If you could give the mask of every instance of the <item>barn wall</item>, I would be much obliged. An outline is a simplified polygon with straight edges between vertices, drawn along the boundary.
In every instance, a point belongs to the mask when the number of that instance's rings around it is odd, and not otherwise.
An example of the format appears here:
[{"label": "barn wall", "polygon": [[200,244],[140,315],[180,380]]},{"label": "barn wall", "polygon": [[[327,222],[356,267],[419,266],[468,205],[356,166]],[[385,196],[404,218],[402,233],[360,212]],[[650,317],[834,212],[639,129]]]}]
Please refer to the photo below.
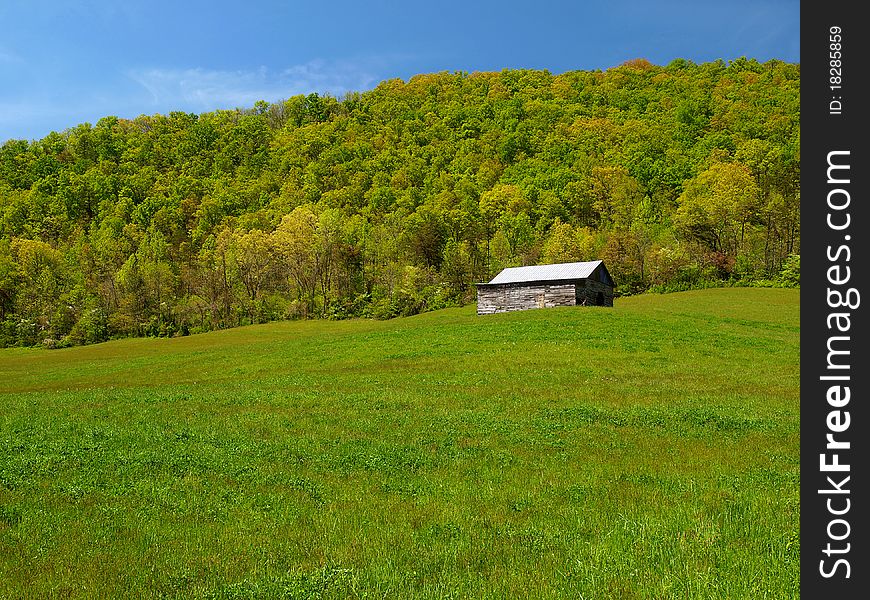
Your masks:
[{"label": "barn wall", "polygon": [[478,301],[476,314],[480,315],[538,308],[549,308],[559,306],[573,306],[576,302],[575,284],[509,284],[493,286],[479,286],[477,292]]},{"label": "barn wall", "polygon": [[612,287],[605,284],[599,281],[590,279],[578,282],[576,288],[576,304],[590,306],[601,305],[611,307],[613,306],[614,291]]}]

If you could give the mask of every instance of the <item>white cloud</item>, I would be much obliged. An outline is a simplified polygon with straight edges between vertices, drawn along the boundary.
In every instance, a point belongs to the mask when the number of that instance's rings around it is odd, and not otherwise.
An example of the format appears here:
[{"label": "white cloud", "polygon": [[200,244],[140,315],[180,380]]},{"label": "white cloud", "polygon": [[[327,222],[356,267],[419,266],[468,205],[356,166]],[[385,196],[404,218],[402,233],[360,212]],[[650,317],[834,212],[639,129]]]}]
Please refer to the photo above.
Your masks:
[{"label": "white cloud", "polygon": [[[258,100],[274,102],[299,94],[324,93],[340,96],[348,91],[363,91],[371,88],[384,78],[379,74],[388,71],[395,57],[380,57],[367,59],[338,61],[317,60],[280,69],[262,67],[250,70],[225,70],[161,68],[140,69],[123,73],[120,79],[107,79],[102,86],[82,86],[31,93],[26,101],[5,95],[0,88],[0,143],[13,138],[40,139],[53,130],[60,131],[84,122],[94,123],[106,115],[134,118],[141,114],[166,113],[173,111],[205,112],[218,109],[249,108]],[[0,67],[19,59],[14,54],[4,53],[0,47]]]},{"label": "white cloud", "polygon": [[24,62],[22,58],[18,55],[14,53],[6,51],[0,48],[0,64],[23,64]]},{"label": "white cloud", "polygon": [[379,80],[372,72],[376,61],[335,61],[315,60],[304,64],[292,66],[279,71],[263,67],[252,70],[227,71],[197,68],[189,69],[172,69],[154,68],[131,71],[127,75],[148,91],[154,106],[207,110],[222,108],[249,107],[259,100],[275,101],[296,95],[317,92],[339,96],[348,91],[368,89]]}]

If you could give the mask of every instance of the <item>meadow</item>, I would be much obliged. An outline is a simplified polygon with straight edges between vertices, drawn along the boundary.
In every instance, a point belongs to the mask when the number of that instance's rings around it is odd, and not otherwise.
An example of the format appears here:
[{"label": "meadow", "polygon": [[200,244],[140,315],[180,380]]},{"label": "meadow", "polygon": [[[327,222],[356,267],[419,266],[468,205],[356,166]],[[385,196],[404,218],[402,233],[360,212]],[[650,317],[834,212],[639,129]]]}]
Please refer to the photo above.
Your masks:
[{"label": "meadow", "polygon": [[618,298],[614,309],[574,307],[477,317],[472,306],[386,321],[357,320],[280,322],[171,339],[127,339],[58,350],[18,348],[0,350],[0,598],[797,598],[799,594],[799,290],[742,288]]}]

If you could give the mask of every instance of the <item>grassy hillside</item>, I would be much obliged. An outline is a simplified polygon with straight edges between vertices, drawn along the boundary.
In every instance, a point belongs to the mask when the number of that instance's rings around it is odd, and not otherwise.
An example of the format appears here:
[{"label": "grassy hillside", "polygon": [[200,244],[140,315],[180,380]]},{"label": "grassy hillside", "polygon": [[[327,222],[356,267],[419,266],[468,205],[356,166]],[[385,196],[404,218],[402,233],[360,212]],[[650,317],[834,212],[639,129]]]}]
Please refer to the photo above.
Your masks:
[{"label": "grassy hillside", "polygon": [[773,598],[799,596],[799,295],[795,289],[722,289],[618,299],[614,309],[570,308],[476,317],[471,306],[388,321],[284,322],[174,339],[131,339],[63,350],[7,349],[0,351],[0,597],[391,598]]}]

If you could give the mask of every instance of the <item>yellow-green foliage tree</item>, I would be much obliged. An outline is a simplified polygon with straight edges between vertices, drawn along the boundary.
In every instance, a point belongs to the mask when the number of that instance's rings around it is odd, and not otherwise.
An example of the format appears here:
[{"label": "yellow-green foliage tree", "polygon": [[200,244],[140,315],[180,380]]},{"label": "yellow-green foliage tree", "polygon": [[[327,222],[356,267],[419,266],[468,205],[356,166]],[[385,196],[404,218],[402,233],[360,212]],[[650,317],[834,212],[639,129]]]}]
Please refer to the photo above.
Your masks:
[{"label": "yellow-green foliage tree", "polygon": [[622,293],[699,284],[703,280],[777,278],[788,260],[789,274],[800,250],[799,190],[800,174],[800,65],[744,59],[697,64],[682,59],[661,67],[639,59],[606,71],[574,71],[557,75],[529,69],[488,73],[439,73],[386,81],[370,91],[337,98],[312,94],[274,103],[260,102],[248,110],[221,110],[199,115],[177,112],[128,120],[110,116],[29,142],[11,139],[0,146],[0,344],[34,344],[46,339],[74,343],[127,335],[167,335],[288,317],[392,316],[469,301],[469,283],[486,280],[504,266],[604,258]]}]

